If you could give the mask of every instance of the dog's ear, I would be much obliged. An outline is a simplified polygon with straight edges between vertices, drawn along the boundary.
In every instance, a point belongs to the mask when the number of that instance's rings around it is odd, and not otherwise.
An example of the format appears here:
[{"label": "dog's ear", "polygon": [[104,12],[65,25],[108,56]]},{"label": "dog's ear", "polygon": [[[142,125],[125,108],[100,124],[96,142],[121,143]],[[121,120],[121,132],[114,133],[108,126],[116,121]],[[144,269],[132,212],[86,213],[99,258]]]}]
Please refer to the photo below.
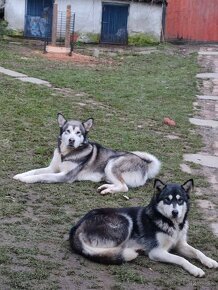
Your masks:
[{"label": "dog's ear", "polygon": [[165,186],[165,183],[158,179],[155,179],[154,182],[154,188],[156,192],[161,192]]},{"label": "dog's ear", "polygon": [[57,120],[60,128],[63,127],[63,126],[67,121],[61,113],[58,113],[57,116]]},{"label": "dog's ear", "polygon": [[190,179],[186,181],[182,186],[185,191],[186,191],[189,195],[194,186],[194,182],[193,179]]},{"label": "dog's ear", "polygon": [[83,121],[83,125],[86,131],[88,132],[91,128],[93,125],[94,119],[92,118],[87,119],[84,123]]}]

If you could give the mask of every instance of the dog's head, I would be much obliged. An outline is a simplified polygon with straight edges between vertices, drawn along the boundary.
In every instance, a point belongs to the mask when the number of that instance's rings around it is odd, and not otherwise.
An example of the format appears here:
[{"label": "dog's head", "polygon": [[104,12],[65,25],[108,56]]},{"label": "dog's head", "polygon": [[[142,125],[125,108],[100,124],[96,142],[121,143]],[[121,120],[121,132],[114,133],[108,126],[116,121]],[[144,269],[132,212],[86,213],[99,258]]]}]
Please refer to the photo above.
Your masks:
[{"label": "dog's head", "polygon": [[166,184],[160,180],[159,179],[155,179],[154,185],[155,191],[155,197],[154,195],[156,210],[164,216],[171,220],[178,221],[179,223],[183,221],[184,217],[187,215],[189,208],[189,196],[190,192],[194,185],[193,180],[194,179],[187,180],[184,184],[180,185],[175,183]]},{"label": "dog's head", "polygon": [[66,120],[62,114],[58,112],[57,118],[60,129],[60,135],[59,137],[63,143],[66,147],[77,148],[87,143],[87,135],[93,124],[93,119],[91,118],[83,122],[82,122],[75,120]]}]

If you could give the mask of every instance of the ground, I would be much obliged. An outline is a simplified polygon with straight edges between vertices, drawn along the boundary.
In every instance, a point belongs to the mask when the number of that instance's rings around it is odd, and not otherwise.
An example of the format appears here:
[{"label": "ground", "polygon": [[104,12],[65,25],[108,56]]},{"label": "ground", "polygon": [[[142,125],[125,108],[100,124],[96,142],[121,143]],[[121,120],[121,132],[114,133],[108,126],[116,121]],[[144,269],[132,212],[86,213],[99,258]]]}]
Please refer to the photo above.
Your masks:
[{"label": "ground", "polygon": [[[97,192],[97,184],[89,182],[81,182],[73,184],[38,184],[28,185],[12,180],[13,175],[30,169],[48,165],[57,140],[58,130],[56,119],[57,111],[70,118],[83,120],[94,116],[95,124],[89,138],[110,147],[125,150],[143,150],[154,154],[164,163],[159,177],[165,181],[183,182],[190,178],[194,178],[197,192],[199,188],[205,188],[205,193],[209,185],[201,173],[201,166],[189,165],[198,171],[196,175],[181,171],[180,166],[184,153],[197,153],[203,145],[202,139],[194,126],[189,123],[188,118],[193,116],[193,102],[198,91],[195,75],[202,70],[197,63],[197,47],[163,45],[145,49],[130,49],[100,48],[98,58],[93,57],[94,48],[86,47],[76,48],[77,57],[60,59],[51,59],[49,55],[43,55],[42,43],[12,41],[0,43],[0,66],[48,81],[51,87],[32,84],[1,74],[0,90],[1,94],[0,103],[1,111],[0,120],[2,129],[0,146],[2,154],[0,200],[2,216],[0,226],[0,269],[1,289],[152,289],[216,289],[217,281],[217,271],[203,268],[207,276],[201,280],[193,277],[177,266],[152,262],[146,257],[141,256],[132,262],[119,266],[108,266],[92,263],[70,251],[68,240],[68,233],[71,227],[84,213],[93,208],[111,206],[133,206],[147,204],[153,193],[153,180],[144,187],[130,190],[127,194],[129,201],[121,193],[102,197]],[[217,239],[211,232],[203,213],[196,205],[199,197],[193,193],[190,217],[190,243],[218,261]],[[176,127],[171,127],[163,124],[163,117],[169,117],[176,121]],[[198,262],[193,261],[195,265],[201,266]],[[83,58],[80,54],[89,54]],[[205,194],[205,198],[209,199],[209,195]]]}]

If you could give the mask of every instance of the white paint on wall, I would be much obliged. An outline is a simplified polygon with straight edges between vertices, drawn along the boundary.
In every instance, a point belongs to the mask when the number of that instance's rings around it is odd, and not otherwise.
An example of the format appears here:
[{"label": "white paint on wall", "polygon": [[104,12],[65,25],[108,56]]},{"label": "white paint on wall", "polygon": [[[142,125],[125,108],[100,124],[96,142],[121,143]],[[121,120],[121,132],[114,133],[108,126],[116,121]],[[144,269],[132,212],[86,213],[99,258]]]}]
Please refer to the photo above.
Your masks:
[{"label": "white paint on wall", "polygon": [[6,0],[5,11],[5,19],[8,23],[8,27],[12,29],[24,31],[25,19],[26,0]]},{"label": "white paint on wall", "polygon": [[152,35],[158,38],[161,34],[162,18],[162,7],[159,5],[153,5],[138,3],[131,3],[129,11],[128,26],[128,31],[129,35],[131,35],[137,33],[144,33]]},{"label": "white paint on wall", "polygon": [[60,11],[65,11],[68,4],[72,4],[71,5],[72,12],[75,12],[76,17],[75,24],[75,31],[79,33],[92,33],[101,34],[102,8],[102,3],[109,3],[113,4],[117,3],[127,4],[129,5],[128,28],[128,34],[131,35],[138,33],[150,34],[160,39],[161,32],[162,12],[162,7],[159,5],[154,5],[142,3],[126,1],[118,2],[120,1],[113,1],[91,0],[82,0],[82,6],[81,4],[81,0],[59,0],[58,3]]},{"label": "white paint on wall", "polygon": [[[92,33],[100,35],[101,31],[102,11],[102,3],[109,3],[113,4],[116,3],[129,4],[128,29],[128,34],[131,35],[139,33],[143,33],[152,35],[156,37],[156,38],[160,38],[161,32],[162,8],[160,5],[154,5],[136,2],[126,1],[119,2],[119,1],[86,0],[85,0],[57,0],[58,6],[58,11],[66,11],[66,8],[70,3],[72,12],[75,12],[75,31],[80,34]],[[7,0],[5,10],[5,18],[8,22],[10,28],[15,29],[24,30],[25,20],[25,10],[26,0]]]},{"label": "white paint on wall", "polygon": [[75,31],[79,32],[80,33],[100,33],[101,29],[102,0],[98,0],[58,0],[58,10],[61,11],[66,11],[66,9],[67,5],[71,4],[71,11],[76,13],[75,14]]}]

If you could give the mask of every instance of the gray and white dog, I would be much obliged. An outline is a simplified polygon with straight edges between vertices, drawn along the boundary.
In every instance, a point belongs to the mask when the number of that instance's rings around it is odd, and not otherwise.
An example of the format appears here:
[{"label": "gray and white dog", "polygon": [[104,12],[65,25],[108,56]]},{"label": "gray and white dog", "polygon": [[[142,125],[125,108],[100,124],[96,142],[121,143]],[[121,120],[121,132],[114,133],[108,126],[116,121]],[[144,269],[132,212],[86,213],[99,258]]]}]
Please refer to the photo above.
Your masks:
[{"label": "gray and white dog", "polygon": [[131,152],[117,151],[106,148],[96,143],[89,141],[87,135],[93,124],[93,119],[91,118],[83,122],[72,120],[67,121],[62,114],[59,113],[57,118],[60,129],[60,134],[58,140],[58,145],[54,152],[52,160],[49,166],[45,168],[37,169],[15,175],[14,179],[27,183],[48,183],[71,182],[83,180],[89,180],[95,182],[105,181],[108,183],[101,185],[98,189],[101,194],[120,192],[124,192],[128,191],[128,187],[136,187],[143,186],[147,180],[157,175],[160,169],[161,162],[153,155],[143,152]]},{"label": "gray and white dog", "polygon": [[[191,274],[197,277],[201,277],[205,275],[204,271],[194,265],[184,258],[185,257],[196,259],[209,268],[218,268],[218,263],[187,243],[188,222],[187,217],[189,209],[189,198],[191,189],[193,186],[193,179],[186,181],[183,185],[175,184],[165,184],[156,178],[154,185],[155,189],[155,193],[148,206],[144,207],[114,208],[101,208],[92,210],[85,215],[70,231],[70,243],[72,250],[88,258],[92,261],[109,264],[120,264],[135,259],[139,253],[147,254],[151,260],[175,264],[182,267]],[[173,249],[184,257],[169,252]]]}]

